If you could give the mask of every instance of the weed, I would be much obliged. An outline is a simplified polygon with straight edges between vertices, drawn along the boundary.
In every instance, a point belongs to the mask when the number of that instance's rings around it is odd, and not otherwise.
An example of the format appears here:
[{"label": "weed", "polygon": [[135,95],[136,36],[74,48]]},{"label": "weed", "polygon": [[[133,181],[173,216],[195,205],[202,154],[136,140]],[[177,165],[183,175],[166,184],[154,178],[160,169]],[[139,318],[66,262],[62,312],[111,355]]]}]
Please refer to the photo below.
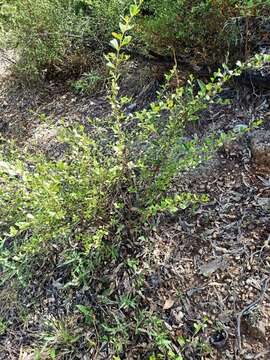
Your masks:
[{"label": "weed", "polygon": [[114,348],[116,353],[122,353],[124,348],[127,343],[129,338],[128,323],[124,320],[121,319],[115,315],[113,315],[114,317],[113,321],[109,323],[102,324],[102,328],[104,332],[103,340],[104,340],[110,344],[112,344]]},{"label": "weed", "polygon": [[0,336],[4,334],[6,331],[8,326],[7,323],[4,318],[0,317]]},{"label": "weed", "polygon": [[[231,133],[208,137],[202,142],[195,137],[187,140],[184,136],[185,123],[198,120],[198,112],[206,107],[222,89],[222,85],[233,76],[237,76],[246,65],[241,64],[232,72],[227,67],[215,73],[208,84],[200,83],[200,90],[197,94],[194,89],[195,80],[191,77],[186,87],[178,88],[175,93],[160,96],[158,101],[151,104],[150,109],[126,115],[123,109],[129,99],[119,97],[119,83],[121,65],[128,59],[122,49],[131,42],[132,19],[139,13],[139,7],[134,4],[130,9],[130,17],[126,16],[120,24],[120,33],[113,33],[114,39],[110,42],[115,51],[106,56],[110,71],[112,86],[110,99],[112,108],[112,115],[104,120],[106,124],[105,133],[108,138],[104,147],[104,128],[91,121],[94,130],[89,136],[83,126],[65,127],[59,130],[59,141],[67,145],[66,150],[61,159],[47,159],[45,155],[23,152],[7,141],[2,144],[1,176],[5,186],[0,189],[1,218],[5,220],[0,225],[2,233],[1,246],[1,263],[4,269],[3,282],[14,276],[26,283],[35,275],[34,269],[40,259],[50,258],[50,253],[58,252],[58,266],[70,266],[72,278],[67,285],[78,286],[86,284],[97,263],[102,263],[102,244],[110,244],[127,236],[138,238],[143,235],[140,230],[142,224],[151,223],[151,219],[163,212],[175,212],[196,203],[207,201],[207,197],[189,193],[167,195],[174,177],[181,171],[193,168],[206,159],[228,139],[238,135]],[[251,64],[261,63],[262,58],[257,57]],[[132,128],[128,125],[135,122],[136,126]],[[110,256],[117,256],[114,249]],[[160,114],[167,114],[164,120]]]},{"label": "weed", "polygon": [[130,309],[128,308],[136,309],[137,305],[137,303],[136,299],[132,297],[132,296],[128,294],[127,295],[123,294],[125,295],[120,296],[119,301],[119,309]]},{"label": "weed", "polygon": [[46,347],[57,349],[58,348],[62,349],[66,348],[72,350],[75,345],[79,341],[82,336],[81,329],[75,327],[76,323],[74,319],[70,318],[70,319],[67,318],[60,320],[53,318],[45,322],[46,332],[45,330],[41,337],[46,344]]},{"label": "weed", "polygon": [[128,267],[130,268],[135,272],[137,271],[139,263],[138,259],[134,259],[130,258],[132,259],[127,259],[126,262]]},{"label": "weed", "polygon": [[104,80],[100,73],[96,71],[92,71],[92,72],[84,74],[83,75],[80,79],[75,81],[71,82],[71,87],[75,93],[87,93],[92,95],[95,94],[103,88],[104,88]]},{"label": "weed", "polygon": [[84,315],[85,323],[88,324],[92,324],[94,321],[95,317],[94,313],[92,309],[86,306],[82,305],[76,305],[76,306],[80,312]]}]

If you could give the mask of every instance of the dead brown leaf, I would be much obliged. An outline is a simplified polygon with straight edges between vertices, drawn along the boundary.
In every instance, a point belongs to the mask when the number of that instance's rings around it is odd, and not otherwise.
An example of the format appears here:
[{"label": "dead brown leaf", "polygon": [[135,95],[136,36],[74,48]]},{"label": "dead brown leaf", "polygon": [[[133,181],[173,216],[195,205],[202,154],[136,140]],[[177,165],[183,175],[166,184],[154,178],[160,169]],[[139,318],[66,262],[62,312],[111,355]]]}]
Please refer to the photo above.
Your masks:
[{"label": "dead brown leaf", "polygon": [[175,302],[176,301],[172,298],[168,298],[165,302],[163,308],[163,310],[167,310],[172,308]]}]

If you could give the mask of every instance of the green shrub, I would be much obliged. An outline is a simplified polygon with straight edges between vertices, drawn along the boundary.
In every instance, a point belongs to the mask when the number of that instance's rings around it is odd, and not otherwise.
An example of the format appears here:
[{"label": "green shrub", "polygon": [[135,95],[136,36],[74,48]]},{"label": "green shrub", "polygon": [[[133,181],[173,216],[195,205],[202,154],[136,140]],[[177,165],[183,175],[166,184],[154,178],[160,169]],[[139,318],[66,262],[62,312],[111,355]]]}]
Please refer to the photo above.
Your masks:
[{"label": "green shrub", "polygon": [[[131,17],[125,17],[120,25],[120,32],[115,34],[111,44],[115,51],[106,56],[112,80],[111,99],[112,113],[110,117],[98,121],[90,120],[92,130],[90,134],[86,132],[83,126],[66,127],[63,123],[58,129],[58,141],[65,145],[62,156],[57,159],[48,159],[46,155],[18,149],[8,142],[3,140],[0,164],[1,187],[0,192],[0,226],[1,240],[0,263],[4,270],[2,281],[15,275],[26,281],[28,277],[35,276],[34,269],[41,259],[50,259],[53,252],[57,251],[58,266],[69,263],[73,266],[72,275],[78,278],[75,283],[83,279],[82,268],[91,266],[88,255],[104,242],[112,244],[119,239],[136,238],[142,234],[141,229],[159,213],[166,212],[172,213],[206,199],[190,193],[170,194],[170,187],[174,178],[179,172],[193,168],[204,160],[230,137],[235,137],[234,133],[207,137],[203,142],[195,137],[186,140],[184,131],[186,123],[198,120],[198,112],[206,107],[222,89],[224,82],[241,72],[242,65],[233,72],[224,67],[223,73],[218,71],[207,85],[199,81],[200,91],[195,92],[195,79],[191,78],[186,87],[177,89],[175,93],[167,94],[165,86],[159,94],[159,100],[151,104],[150,109],[127,115],[123,109],[129,100],[119,96],[119,83],[121,65],[128,57],[121,51],[130,41],[131,21],[139,10],[135,5],[131,9]],[[173,70],[168,77],[168,82],[174,74]]]},{"label": "green shrub", "polygon": [[[97,70],[102,62],[102,55],[106,47],[112,32],[116,27],[120,14],[125,14],[130,0],[68,0],[9,0],[0,3],[0,46],[14,49],[19,57],[16,69],[17,74],[27,81],[47,77],[52,78],[56,76],[67,78],[72,77],[77,77],[86,72]],[[134,30],[137,39],[136,43],[139,48],[145,45],[146,49],[164,55],[171,54],[173,49],[178,57],[188,57],[195,61],[209,65],[223,62],[229,50],[233,59],[238,59],[245,48],[245,44],[239,45],[238,39],[245,36],[237,23],[230,20],[240,16],[267,15],[270,11],[270,1],[252,0],[244,0],[240,1],[232,0],[179,0],[175,1],[165,0],[150,0],[145,3],[139,23]]]},{"label": "green shrub", "polygon": [[231,51],[234,59],[238,59],[241,55],[241,48],[232,47],[236,39],[240,36],[238,27],[228,27],[227,23],[233,18],[241,16],[251,16],[263,14],[265,12],[269,14],[270,6],[269,2],[258,0],[251,1],[247,0],[180,0],[175,1],[165,0],[149,0],[145,5],[145,16],[142,17],[139,31],[143,39],[151,50],[161,54],[172,54],[172,49],[174,49],[179,57],[185,58],[187,56],[192,57],[192,61],[197,61],[209,65],[223,62],[228,51]]},{"label": "green shrub", "polygon": [[19,58],[16,71],[23,79],[29,81],[59,74],[66,74],[66,78],[72,73],[79,74],[92,67],[97,66],[102,61],[103,47],[107,42],[119,16],[119,12],[123,10],[125,2],[119,0],[103,1],[97,0],[93,3],[86,0],[9,0],[8,4],[0,4],[0,19],[2,23],[0,41],[3,47],[14,48]]}]

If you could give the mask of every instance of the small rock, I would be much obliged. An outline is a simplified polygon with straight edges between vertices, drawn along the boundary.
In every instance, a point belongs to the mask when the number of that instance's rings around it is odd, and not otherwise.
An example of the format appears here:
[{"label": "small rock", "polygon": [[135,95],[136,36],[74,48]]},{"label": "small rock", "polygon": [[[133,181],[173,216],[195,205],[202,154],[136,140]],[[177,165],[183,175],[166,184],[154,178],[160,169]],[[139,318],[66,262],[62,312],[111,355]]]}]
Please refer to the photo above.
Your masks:
[{"label": "small rock", "polygon": [[208,276],[220,269],[223,270],[227,267],[227,262],[222,258],[218,258],[214,260],[204,264],[200,266],[199,270],[200,274],[205,275],[203,276]]},{"label": "small rock", "polygon": [[250,353],[242,355],[244,356],[244,360],[253,360],[254,358],[254,354],[253,353]]},{"label": "small rock", "polygon": [[270,167],[270,131],[260,130],[255,132],[251,140],[251,150],[254,163],[259,166],[266,167]]},{"label": "small rock", "polygon": [[268,198],[257,198],[257,202],[258,206],[259,206],[266,210],[266,211],[270,210],[270,199]]},{"label": "small rock", "polygon": [[159,276],[156,274],[152,274],[149,279],[149,285],[154,288],[156,288],[160,285],[161,281]]},{"label": "small rock", "polygon": [[178,307],[172,310],[171,311],[171,316],[174,322],[179,325],[180,324],[181,324],[183,319],[185,315],[181,310],[181,307]]},{"label": "small rock", "polygon": [[212,346],[216,348],[220,349],[224,347],[227,341],[228,337],[228,333],[224,329],[216,331],[211,337],[210,335],[209,341]]}]

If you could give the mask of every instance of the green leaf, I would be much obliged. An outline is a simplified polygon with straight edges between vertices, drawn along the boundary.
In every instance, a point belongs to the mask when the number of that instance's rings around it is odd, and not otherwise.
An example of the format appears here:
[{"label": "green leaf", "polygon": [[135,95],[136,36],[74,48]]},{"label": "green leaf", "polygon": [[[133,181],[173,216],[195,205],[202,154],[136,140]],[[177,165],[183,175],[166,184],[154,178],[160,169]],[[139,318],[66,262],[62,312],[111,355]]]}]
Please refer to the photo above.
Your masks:
[{"label": "green leaf", "polygon": [[123,40],[122,45],[125,46],[129,44],[131,42],[132,38],[131,36],[125,36]]},{"label": "green leaf", "polygon": [[120,40],[122,39],[122,34],[116,33],[117,32],[112,32],[112,35],[115,39]]},{"label": "green leaf", "polygon": [[15,227],[12,226],[9,231],[9,236],[11,237],[15,237],[17,235],[18,231]]},{"label": "green leaf", "polygon": [[111,46],[118,51],[119,51],[120,48],[119,45],[118,41],[116,39],[112,39],[110,42]]},{"label": "green leaf", "polygon": [[108,62],[106,63],[107,67],[108,67],[112,69],[115,69],[115,65],[111,62]]},{"label": "green leaf", "polygon": [[123,34],[127,31],[127,25],[120,22],[119,25],[122,35]]},{"label": "green leaf", "polygon": [[27,222],[18,222],[14,225],[19,226],[17,227],[21,230],[19,231],[23,231],[29,228],[30,224]]},{"label": "green leaf", "polygon": [[206,84],[205,86],[204,82],[202,82],[202,81],[198,79],[197,81],[202,92],[205,92],[206,88]]},{"label": "green leaf", "polygon": [[123,34],[125,33],[133,28],[133,26],[127,23],[128,24],[124,24],[120,22],[119,25],[122,35]]},{"label": "green leaf", "polygon": [[130,7],[130,14],[133,18],[134,17],[138,15],[140,11],[139,7],[135,4],[132,4]]},{"label": "green leaf", "polygon": [[76,306],[81,313],[87,316],[92,315],[92,309],[83,305],[78,304],[77,306],[76,304]]}]

